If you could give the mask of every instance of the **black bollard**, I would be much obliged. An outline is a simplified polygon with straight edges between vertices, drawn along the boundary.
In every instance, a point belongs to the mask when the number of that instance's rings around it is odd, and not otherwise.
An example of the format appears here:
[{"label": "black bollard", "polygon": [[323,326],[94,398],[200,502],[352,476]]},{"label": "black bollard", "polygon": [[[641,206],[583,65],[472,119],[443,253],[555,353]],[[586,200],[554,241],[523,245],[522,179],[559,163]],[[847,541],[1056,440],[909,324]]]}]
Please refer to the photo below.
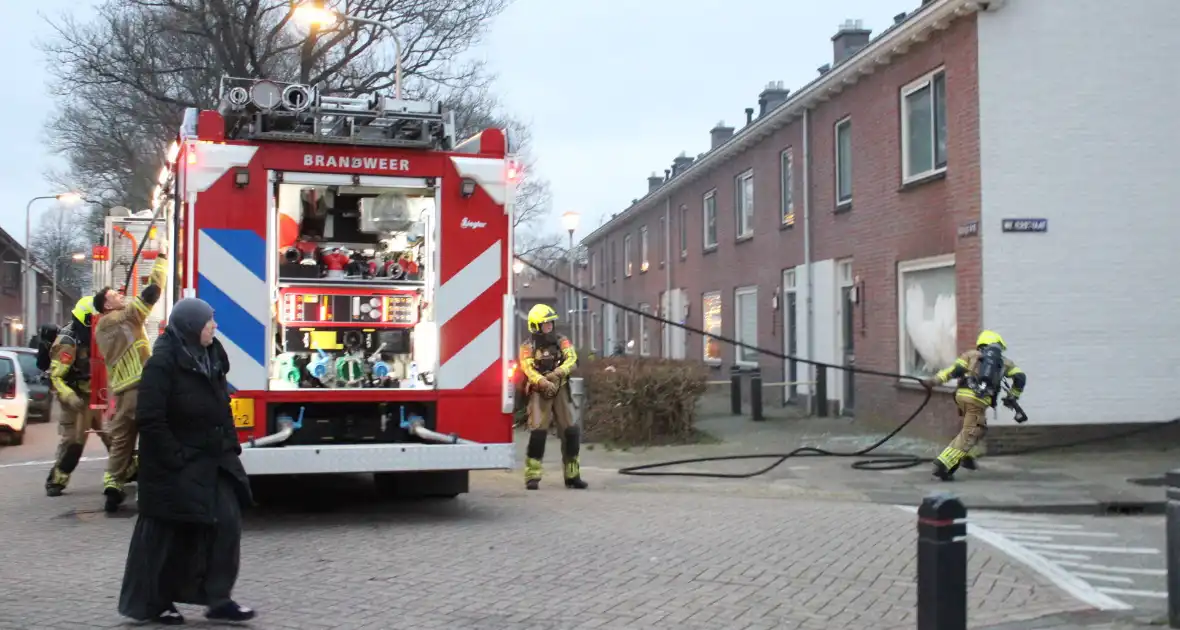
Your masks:
[{"label": "black bollard", "polygon": [[1166,474],[1167,493],[1166,510],[1167,585],[1168,601],[1168,619],[1170,628],[1180,628],[1180,470],[1173,470]]},{"label": "black bollard", "polygon": [[816,376],[816,380],[814,392],[815,406],[815,415],[818,417],[828,417],[827,384],[828,386],[828,370],[827,366],[821,365],[815,365]]},{"label": "black bollard", "polygon": [[926,497],[918,511],[917,611],[919,630],[967,630],[967,510],[957,497],[943,493]]},{"label": "black bollard", "polygon": [[740,366],[731,366],[731,409],[732,415],[741,415],[742,411],[741,392],[741,383]]},{"label": "black bollard", "polygon": [[755,368],[750,377],[750,387],[751,415],[753,421],[764,421],[762,398],[762,376],[759,368]]}]

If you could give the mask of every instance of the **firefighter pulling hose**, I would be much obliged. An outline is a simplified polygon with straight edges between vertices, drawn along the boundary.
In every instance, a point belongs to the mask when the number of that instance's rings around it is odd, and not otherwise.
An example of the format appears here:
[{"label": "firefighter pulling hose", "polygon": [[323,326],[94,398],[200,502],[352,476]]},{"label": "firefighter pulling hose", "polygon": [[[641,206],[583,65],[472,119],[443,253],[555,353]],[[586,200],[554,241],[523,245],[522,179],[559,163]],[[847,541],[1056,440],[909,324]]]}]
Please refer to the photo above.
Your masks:
[{"label": "firefighter pulling hose", "polygon": [[[932,399],[933,384],[913,376],[825,363],[792,356],[746,344],[635,309],[586,290],[526,260],[518,258],[520,262],[542,276],[562,286],[575,289],[582,294],[634,315],[783,360],[791,360],[825,369],[832,368],[849,372],[913,381],[922,385],[925,390],[925,397],[915,410],[898,426],[882,438],[865,448],[850,452],[837,452],[811,446],[803,446],[782,454],[756,454],[693,458],[628,467],[619,469],[620,474],[638,476],[673,476],[715,478],[753,478],[773,470],[792,457],[837,457],[860,458],[866,457],[891,440],[915,419]],[[652,470],[680,465],[717,461],[758,460],[773,459],[770,464],[749,473],[667,472]],[[876,454],[874,459],[862,459],[851,464],[852,468],[862,470],[895,470],[911,468],[934,462],[933,458],[903,454]],[[1124,438],[1180,423],[1180,416],[1161,423],[1149,425],[1120,433],[1024,449],[1009,453],[1015,455],[1059,449]],[[1023,423],[1029,419],[1017,401],[1024,383],[1022,378],[1018,383],[1013,372],[1015,395],[1010,395],[1002,401],[1005,407],[1014,411],[1018,422]]]}]

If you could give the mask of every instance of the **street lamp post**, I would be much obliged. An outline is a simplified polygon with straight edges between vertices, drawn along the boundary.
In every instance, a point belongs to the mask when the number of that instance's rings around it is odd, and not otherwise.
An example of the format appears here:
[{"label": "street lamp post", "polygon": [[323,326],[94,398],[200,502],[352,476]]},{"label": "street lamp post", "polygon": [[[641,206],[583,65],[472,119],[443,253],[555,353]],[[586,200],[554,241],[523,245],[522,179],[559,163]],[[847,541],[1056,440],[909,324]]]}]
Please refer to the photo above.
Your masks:
[{"label": "street lamp post", "polygon": [[400,101],[402,97],[402,56],[403,52],[401,40],[393,26],[385,22],[348,14],[322,7],[322,1],[314,1],[296,7],[294,11],[295,16],[306,23],[322,26],[330,26],[338,20],[349,21],[373,26],[384,29],[393,39],[395,47],[395,98]]},{"label": "street lamp post", "polygon": [[75,253],[67,255],[59,256],[54,263],[52,273],[51,314],[51,321],[56,324],[58,320],[58,303],[59,301],[57,289],[58,281],[58,266],[61,260],[70,259],[75,262],[80,262],[86,259],[85,254],[79,253]]},{"label": "street lamp post", "polygon": [[[26,226],[24,263],[21,270],[20,293],[19,305],[22,328],[28,335],[28,328],[27,324],[31,319],[31,308],[26,299],[27,294],[30,290],[28,279],[29,272],[32,268],[31,251],[31,208],[36,201],[54,199],[60,202],[71,204],[83,200],[82,196],[75,192],[66,192],[53,195],[39,196],[30,199],[26,206]],[[30,311],[26,314],[26,308]]]},{"label": "street lamp post", "polygon": [[561,218],[563,226],[569,234],[569,272],[571,303],[574,313],[574,320],[571,333],[574,338],[575,347],[580,348],[582,344],[581,313],[580,295],[576,287],[578,286],[576,272],[576,253],[574,243],[574,235],[581,216],[575,211],[564,212]]}]

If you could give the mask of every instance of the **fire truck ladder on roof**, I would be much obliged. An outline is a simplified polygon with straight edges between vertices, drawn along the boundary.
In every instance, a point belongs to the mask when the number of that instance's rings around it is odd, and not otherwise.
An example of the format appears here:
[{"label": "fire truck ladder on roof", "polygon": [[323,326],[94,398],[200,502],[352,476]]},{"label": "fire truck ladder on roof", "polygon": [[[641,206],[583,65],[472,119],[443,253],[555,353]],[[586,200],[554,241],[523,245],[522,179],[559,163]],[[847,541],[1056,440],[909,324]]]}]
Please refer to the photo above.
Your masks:
[{"label": "fire truck ladder on roof", "polygon": [[455,146],[453,112],[444,112],[441,103],[397,99],[379,95],[356,97],[326,96],[313,86],[260,79],[227,77],[221,79],[219,112],[226,119],[226,137],[241,140],[266,140],[296,142],[448,150]]}]

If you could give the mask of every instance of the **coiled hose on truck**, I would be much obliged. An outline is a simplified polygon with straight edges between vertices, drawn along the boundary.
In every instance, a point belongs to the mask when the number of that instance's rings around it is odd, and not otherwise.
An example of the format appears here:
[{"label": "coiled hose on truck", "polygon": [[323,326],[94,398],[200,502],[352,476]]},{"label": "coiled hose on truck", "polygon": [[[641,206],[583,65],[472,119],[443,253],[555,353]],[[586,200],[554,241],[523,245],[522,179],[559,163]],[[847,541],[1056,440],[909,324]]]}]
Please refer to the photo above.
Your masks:
[{"label": "coiled hose on truck", "polygon": [[[823,369],[830,368],[852,373],[912,381],[922,386],[925,394],[919,405],[904,421],[878,441],[862,449],[848,452],[839,452],[812,446],[802,446],[786,453],[752,454],[691,458],[626,467],[618,470],[620,474],[638,476],[671,476],[717,478],[753,478],[769,472],[791,458],[806,457],[864,458],[872,454],[873,458],[852,462],[853,469],[881,471],[906,469],[933,462],[933,458],[918,455],[874,453],[892,439],[918,417],[931,400],[934,391],[917,377],[877,370],[830,364],[802,358],[747,344],[724,336],[711,334],[699,329],[638,310],[576,286],[567,280],[522,258],[516,258],[525,266],[560,285],[634,315],[695,334],[707,337],[784,361],[789,360]],[[1021,449],[1007,453],[1017,455],[1068,448],[1120,439],[1164,428],[1180,422],[1180,417],[1160,423],[1139,427],[1118,433]],[[738,473],[657,471],[662,468],[719,461],[762,460],[772,460],[769,464],[752,472]]]}]

